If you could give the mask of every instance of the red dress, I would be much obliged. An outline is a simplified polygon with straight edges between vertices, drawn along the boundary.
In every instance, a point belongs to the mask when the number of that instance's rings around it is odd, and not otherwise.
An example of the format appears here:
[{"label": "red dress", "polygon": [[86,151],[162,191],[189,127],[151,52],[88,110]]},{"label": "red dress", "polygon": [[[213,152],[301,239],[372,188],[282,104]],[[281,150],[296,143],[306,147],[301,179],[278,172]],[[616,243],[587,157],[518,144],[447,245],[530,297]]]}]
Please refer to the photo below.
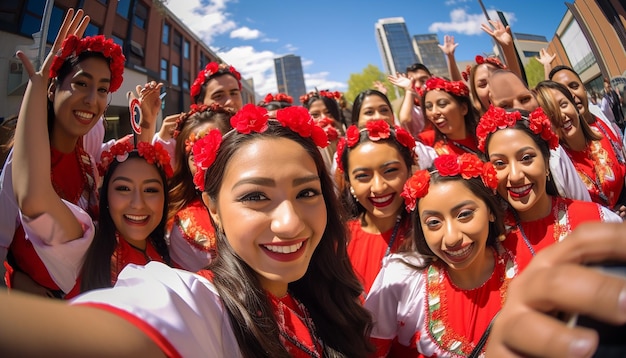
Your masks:
[{"label": "red dress", "polygon": [[555,196],[552,200],[552,210],[548,216],[529,222],[522,222],[516,225],[510,214],[507,220],[512,229],[502,243],[505,248],[514,256],[520,273],[528,265],[534,254],[554,243],[562,240],[579,225],[585,222],[612,221],[622,221],[614,214],[616,218],[610,217],[611,212],[596,203],[573,200]]},{"label": "red dress", "polygon": [[120,272],[129,264],[145,265],[152,261],[164,262],[164,261],[150,240],[146,240],[146,250],[141,250],[131,245],[118,234],[116,236],[117,244],[114,252],[111,258],[111,281],[112,285],[115,285]]},{"label": "red dress", "polygon": [[424,131],[419,135],[419,139],[426,145],[433,147],[438,155],[449,154],[455,154],[460,155],[466,153],[481,154],[477,146],[478,144],[475,137],[469,136],[460,140],[454,140],[447,138],[435,141],[435,130],[430,130],[428,131]]},{"label": "red dress", "polygon": [[362,230],[360,218],[348,221],[348,228],[350,235],[350,240],[347,246],[347,251],[355,272],[363,284],[365,295],[369,292],[371,286],[380,270],[383,257],[386,255],[388,248],[390,253],[395,253],[401,245],[404,240],[405,234],[409,226],[409,221],[405,219],[400,222],[397,234],[390,246],[392,239],[394,229],[393,228],[381,234],[373,234]]},{"label": "red dress", "polygon": [[[62,153],[51,146],[51,179],[54,189],[61,198],[83,208],[95,220],[98,214],[98,196],[95,188],[96,172],[90,157],[82,148],[82,142],[79,141],[74,151],[69,153]],[[38,284],[54,292],[59,296],[65,296],[48,272],[43,262],[35,251],[31,241],[27,240],[22,225],[16,228],[13,240],[9,248],[8,259],[5,263],[6,272],[5,280],[8,287],[12,287],[12,278],[14,270],[18,269],[28,275]],[[75,295],[78,291],[76,287],[69,294]]]}]

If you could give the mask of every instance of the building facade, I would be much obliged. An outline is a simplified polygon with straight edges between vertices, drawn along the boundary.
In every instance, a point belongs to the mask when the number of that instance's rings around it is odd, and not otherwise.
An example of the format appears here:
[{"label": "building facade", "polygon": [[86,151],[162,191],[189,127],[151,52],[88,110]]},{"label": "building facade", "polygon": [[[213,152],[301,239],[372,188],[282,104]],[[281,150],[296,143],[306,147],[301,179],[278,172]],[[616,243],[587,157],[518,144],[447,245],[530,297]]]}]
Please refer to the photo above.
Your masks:
[{"label": "building facade", "polygon": [[427,67],[433,75],[445,78],[449,78],[450,76],[447,65],[447,61],[443,52],[439,46],[440,43],[437,34],[422,34],[412,36],[412,43],[414,50],[418,57],[418,61]]},{"label": "building facade", "polygon": [[[112,94],[106,114],[108,126],[107,138],[117,137],[131,132],[126,92],[134,90],[136,85],[142,85],[152,80],[164,83],[167,94],[163,101],[163,116],[187,111],[191,102],[189,89],[198,71],[211,61],[224,62],[196,35],[173,14],[158,1],[141,0],[15,0],[0,2],[0,38],[3,44],[0,49],[0,119],[9,118],[18,113],[27,80],[27,76],[20,63],[14,56],[16,50],[23,50],[35,63],[47,54],[68,8],[82,8],[91,19],[85,35],[103,34],[122,46],[126,59],[123,85],[117,92]],[[252,81],[242,80],[242,94],[244,103],[256,103]],[[48,32],[42,36],[32,34],[40,32],[42,20],[50,18]]]},{"label": "building facade", "polygon": [[391,18],[379,19],[375,25],[375,33],[376,39],[385,69],[386,74],[404,73],[407,67],[419,61],[412,45],[411,40],[404,18],[400,17]]},{"label": "building facade", "polygon": [[299,98],[302,95],[306,94],[306,89],[301,59],[301,57],[291,54],[274,59],[275,70],[277,83],[277,89],[279,93],[284,93],[292,97],[295,105],[301,105]]}]

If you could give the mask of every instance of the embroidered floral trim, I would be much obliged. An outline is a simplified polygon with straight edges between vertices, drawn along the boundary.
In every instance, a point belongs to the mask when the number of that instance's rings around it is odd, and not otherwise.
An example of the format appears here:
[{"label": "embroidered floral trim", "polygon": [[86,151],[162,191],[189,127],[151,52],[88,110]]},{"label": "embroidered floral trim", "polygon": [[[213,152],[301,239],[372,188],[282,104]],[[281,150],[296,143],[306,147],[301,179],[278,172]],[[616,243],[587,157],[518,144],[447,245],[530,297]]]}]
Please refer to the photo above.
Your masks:
[{"label": "embroidered floral trim", "polygon": [[465,96],[469,96],[469,89],[466,84],[462,81],[448,81],[442,78],[438,77],[430,77],[426,82],[423,88],[418,89],[420,96],[424,96],[428,92],[434,90],[442,90],[453,95],[461,97]]},{"label": "embroidered floral trim", "polygon": [[[496,170],[490,162],[484,162],[475,155],[470,153],[465,153],[459,156],[453,154],[441,155],[433,160],[433,165],[436,171],[442,176],[461,176],[463,179],[480,178],[485,186],[492,189],[495,192],[498,183]],[[426,170],[418,170],[407,181],[404,186],[401,196],[405,199],[405,204],[407,211],[412,212],[416,207],[417,199],[424,197],[428,192],[430,181],[430,177],[433,172]]]},{"label": "embroidered floral trim", "polygon": [[476,136],[478,140],[478,148],[485,153],[485,147],[488,136],[500,129],[504,129],[513,127],[517,121],[526,120],[528,128],[534,133],[539,135],[547,142],[550,149],[555,149],[559,144],[558,136],[553,132],[550,120],[540,106],[536,109],[527,117],[522,116],[519,111],[515,111],[509,112],[504,109],[491,105],[486,113],[481,117],[476,129]]},{"label": "embroidered floral trim", "polygon": [[188,206],[177,213],[174,219],[177,222],[183,237],[189,244],[200,251],[214,253],[216,250],[216,235],[210,220],[209,214],[201,200],[196,198]]},{"label": "embroidered floral trim", "polygon": [[[139,142],[136,149],[138,154],[146,160],[150,164],[154,164],[164,171],[166,178],[170,178],[174,173],[170,164],[170,155],[160,143],[155,143],[155,145],[145,142]],[[101,159],[98,165],[98,170],[101,176],[104,176],[110,165],[114,159],[120,162],[124,162],[128,157],[130,152],[135,149],[129,141],[122,141],[113,145],[108,151],[104,151],[101,155]]]},{"label": "embroidered floral trim", "polygon": [[224,64],[219,64],[216,62],[211,62],[206,65],[204,69],[199,72],[191,87],[190,92],[192,103],[195,102],[194,98],[200,94],[202,86],[214,75],[218,73],[230,73],[237,79],[239,86],[240,91],[241,89],[241,76],[239,72],[232,66]]},{"label": "embroidered floral trim", "polygon": [[[322,128],[316,125],[306,109],[300,106],[294,106],[276,110],[276,121],[305,138],[310,138],[318,147],[325,148],[328,144],[328,137]],[[222,140],[221,133],[216,129],[210,131],[207,135],[195,142],[192,149],[194,156],[194,160],[197,172],[194,176],[194,183],[202,192],[204,189],[204,175],[206,171],[214,162]],[[230,121],[234,131],[244,134],[249,134],[253,132],[261,133],[267,130],[269,120],[266,109],[252,104],[247,104],[232,117]]]},{"label": "embroidered floral trim", "polygon": [[414,157],[414,160],[417,155],[414,150],[416,143],[414,138],[404,129],[398,126],[391,127],[385,120],[371,120],[366,123],[365,128],[360,129],[356,126],[352,125],[347,129],[345,137],[340,139],[337,145],[337,154],[336,161],[338,170],[344,171],[342,160],[343,152],[346,146],[352,148],[358,144],[360,140],[361,133],[367,132],[369,140],[375,142],[382,140],[389,139],[392,133],[392,128],[396,140],[403,146],[409,149]]},{"label": "embroidered floral trim", "polygon": [[110,61],[109,66],[111,73],[111,78],[109,88],[109,92],[116,92],[122,84],[125,59],[121,47],[112,40],[100,35],[90,37],[80,38],[74,35],[69,35],[63,42],[61,47],[55,56],[51,65],[49,74],[50,78],[55,78],[63,64],[69,57],[75,57],[84,52],[96,52],[100,53]]}]

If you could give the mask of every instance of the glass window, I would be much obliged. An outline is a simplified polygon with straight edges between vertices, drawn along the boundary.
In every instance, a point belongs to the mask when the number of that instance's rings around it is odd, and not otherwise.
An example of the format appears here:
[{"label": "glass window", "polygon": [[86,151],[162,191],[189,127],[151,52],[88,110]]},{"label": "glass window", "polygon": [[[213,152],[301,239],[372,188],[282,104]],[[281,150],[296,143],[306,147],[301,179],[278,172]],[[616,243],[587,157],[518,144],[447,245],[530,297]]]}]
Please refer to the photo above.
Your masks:
[{"label": "glass window", "polygon": [[182,49],[181,48],[182,42],[182,36],[178,31],[174,31],[173,40],[173,45],[176,50]]},{"label": "glass window", "polygon": [[182,84],[182,88],[185,90],[189,90],[190,88],[190,73],[185,71]]},{"label": "glass window", "polygon": [[116,10],[117,14],[121,15],[122,17],[127,18],[129,17],[130,7],[130,1],[132,0],[117,0],[117,8]]},{"label": "glass window", "polygon": [[168,61],[165,59],[161,59],[160,74],[161,78],[163,81],[167,81],[168,79]]},{"label": "glass window", "polygon": [[33,13],[43,16],[43,12],[45,7],[46,1],[47,0],[28,0],[26,6],[26,10]]},{"label": "glass window", "polygon": [[172,85],[177,86],[181,85],[180,84],[179,79],[179,67],[176,65],[172,65],[171,72],[172,77],[171,80]]},{"label": "glass window", "polygon": [[185,59],[189,59],[190,55],[190,45],[189,41],[185,40],[184,39],[183,46],[183,56]]},{"label": "glass window", "polygon": [[122,38],[115,35],[112,35],[111,37],[115,43],[122,47],[123,49],[124,45],[124,40]]},{"label": "glass window", "polygon": [[87,36],[94,36],[99,34],[100,32],[100,28],[92,23],[89,23],[85,31],[84,35]]},{"label": "glass window", "polygon": [[145,29],[148,15],[148,10],[146,6],[142,3],[141,2],[137,2],[135,6],[135,15],[133,20],[136,26],[140,28]]},{"label": "glass window", "polygon": [[168,23],[164,23],[163,28],[162,38],[162,42],[169,45],[170,26]]}]

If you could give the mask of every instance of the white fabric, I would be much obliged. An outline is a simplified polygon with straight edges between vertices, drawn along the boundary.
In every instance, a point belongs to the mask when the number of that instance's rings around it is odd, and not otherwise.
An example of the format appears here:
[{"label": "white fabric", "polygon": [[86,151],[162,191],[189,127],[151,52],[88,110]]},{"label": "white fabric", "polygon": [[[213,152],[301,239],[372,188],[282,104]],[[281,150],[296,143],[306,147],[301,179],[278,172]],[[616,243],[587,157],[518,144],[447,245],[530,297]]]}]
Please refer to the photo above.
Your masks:
[{"label": "white fabric", "polygon": [[582,180],[576,170],[570,158],[560,145],[555,149],[550,151],[549,166],[551,174],[560,196],[567,198],[584,201],[591,201],[590,195]]},{"label": "white fabric", "polygon": [[[226,311],[214,286],[206,279],[198,275],[182,270],[173,269],[161,263],[153,261],[144,266],[128,265],[120,274],[114,288],[91,291],[77,297],[69,304],[99,303],[124,311],[135,317],[140,322],[144,322],[160,333],[178,352],[183,357],[242,357]],[[155,342],[162,348],[164,342]]]},{"label": "white fabric", "polygon": [[[609,127],[617,138],[621,138],[623,137],[619,129],[619,126],[616,130],[616,123],[614,120],[612,121],[608,118],[600,107],[590,102],[588,105],[589,112],[601,120]],[[615,118],[612,114],[612,111],[608,111],[611,113],[611,117]]]},{"label": "white fabric", "polygon": [[418,157],[418,164],[420,169],[427,169],[432,166],[434,159],[438,157],[438,155],[434,148],[426,145],[419,141],[416,141],[416,145],[414,149],[415,152]]},{"label": "white fabric", "polygon": [[170,164],[172,168],[176,168],[175,147],[176,149],[176,139],[172,138],[166,141],[164,140],[160,137],[158,131],[154,136],[152,142],[152,144],[159,143],[163,146],[170,156]]},{"label": "white fabric", "polygon": [[16,228],[19,224],[19,210],[14,193],[12,182],[12,149],[7,157],[0,175],[0,263],[6,259],[8,249],[12,242]]},{"label": "white fabric", "polygon": [[206,267],[212,260],[212,256],[210,252],[199,250],[188,242],[185,238],[180,226],[176,222],[173,226],[171,231],[168,235],[168,246],[171,259],[183,269],[193,272],[196,272]]},{"label": "white fabric", "polygon": [[623,222],[623,219],[617,213],[606,207],[599,204],[598,205],[600,213],[600,218],[602,222],[606,222],[619,223]]},{"label": "white fabric", "polygon": [[64,204],[69,208],[83,227],[83,237],[74,240],[66,241],[67,236],[49,214],[45,213],[33,219],[20,214],[21,221],[26,235],[26,239],[31,241],[36,252],[46,267],[52,279],[65,293],[69,293],[76,284],[86,253],[94,237],[95,229],[91,217],[81,208],[63,199]]}]

